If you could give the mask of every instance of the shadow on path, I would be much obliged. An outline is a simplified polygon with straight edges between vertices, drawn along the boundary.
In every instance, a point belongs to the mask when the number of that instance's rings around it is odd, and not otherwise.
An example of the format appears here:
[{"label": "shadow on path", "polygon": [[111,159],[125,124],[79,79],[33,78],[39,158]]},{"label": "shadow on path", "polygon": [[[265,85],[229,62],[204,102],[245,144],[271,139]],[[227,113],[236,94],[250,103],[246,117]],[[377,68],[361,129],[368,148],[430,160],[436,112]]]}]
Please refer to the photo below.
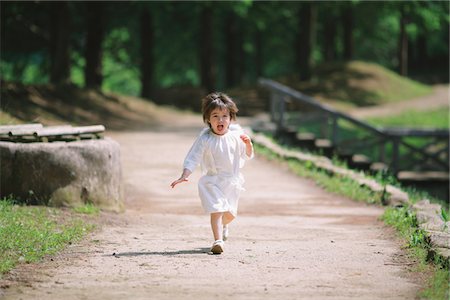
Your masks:
[{"label": "shadow on path", "polygon": [[[152,255],[171,256],[179,255],[194,254],[206,254],[210,253],[210,248],[195,248],[197,249],[189,250],[167,251],[144,252],[132,252],[114,253],[111,255],[118,258],[123,256],[124,257],[129,257],[148,256]],[[104,255],[107,256],[111,256],[109,255]]]}]

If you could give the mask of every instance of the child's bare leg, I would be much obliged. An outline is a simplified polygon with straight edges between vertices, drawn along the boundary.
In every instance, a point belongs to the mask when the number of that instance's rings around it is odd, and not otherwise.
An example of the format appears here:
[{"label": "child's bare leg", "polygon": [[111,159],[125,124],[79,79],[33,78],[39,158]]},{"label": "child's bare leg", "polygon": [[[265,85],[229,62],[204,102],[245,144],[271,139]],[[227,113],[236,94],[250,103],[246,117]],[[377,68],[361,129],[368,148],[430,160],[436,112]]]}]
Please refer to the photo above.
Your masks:
[{"label": "child's bare leg", "polygon": [[215,240],[222,240],[223,238],[222,233],[223,225],[222,220],[224,213],[220,212],[218,213],[211,213],[211,226]]},{"label": "child's bare leg", "polygon": [[231,213],[227,212],[223,214],[222,221],[223,226],[227,225],[233,221],[235,217],[231,214]]}]

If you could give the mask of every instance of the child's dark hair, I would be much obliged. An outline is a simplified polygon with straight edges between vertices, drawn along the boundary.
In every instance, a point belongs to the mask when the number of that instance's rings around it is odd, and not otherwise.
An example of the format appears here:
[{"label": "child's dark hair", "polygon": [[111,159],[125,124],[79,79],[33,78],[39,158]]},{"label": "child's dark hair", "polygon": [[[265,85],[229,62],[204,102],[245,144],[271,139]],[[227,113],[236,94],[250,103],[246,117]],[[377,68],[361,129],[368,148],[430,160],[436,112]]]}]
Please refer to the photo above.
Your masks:
[{"label": "child's dark hair", "polygon": [[202,108],[203,120],[206,124],[210,125],[208,122],[211,113],[214,109],[219,108],[220,110],[224,109],[228,109],[230,113],[230,120],[236,120],[236,116],[238,109],[236,105],[232,99],[227,95],[223,93],[218,92],[214,92],[209,94],[202,99]]}]

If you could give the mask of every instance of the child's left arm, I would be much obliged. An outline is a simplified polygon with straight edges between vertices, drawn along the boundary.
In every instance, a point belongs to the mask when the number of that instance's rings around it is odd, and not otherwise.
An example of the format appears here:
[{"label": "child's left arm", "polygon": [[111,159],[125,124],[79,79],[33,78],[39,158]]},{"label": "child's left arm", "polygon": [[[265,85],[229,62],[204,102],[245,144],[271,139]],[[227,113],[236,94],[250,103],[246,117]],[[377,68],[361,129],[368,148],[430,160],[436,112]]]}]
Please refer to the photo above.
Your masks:
[{"label": "child's left arm", "polygon": [[251,139],[248,135],[244,134],[241,134],[240,136],[241,140],[245,143],[246,149],[246,155],[251,158],[253,155],[253,145]]}]

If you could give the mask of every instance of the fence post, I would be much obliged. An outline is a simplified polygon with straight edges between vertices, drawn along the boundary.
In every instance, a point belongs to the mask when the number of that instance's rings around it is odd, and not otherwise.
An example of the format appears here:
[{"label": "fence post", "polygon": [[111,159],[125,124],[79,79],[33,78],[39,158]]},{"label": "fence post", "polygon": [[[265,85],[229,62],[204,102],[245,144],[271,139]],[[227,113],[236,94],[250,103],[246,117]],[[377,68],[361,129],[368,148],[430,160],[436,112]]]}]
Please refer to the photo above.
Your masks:
[{"label": "fence post", "polygon": [[338,139],[338,117],[335,115],[333,115],[332,118],[332,145],[337,145]]},{"label": "fence post", "polygon": [[279,97],[278,105],[279,109],[279,116],[278,125],[281,130],[284,126],[285,120],[284,122],[285,114],[285,97]]},{"label": "fence post", "polygon": [[386,162],[385,148],[386,142],[385,138],[383,136],[383,140],[380,142],[379,151],[379,160],[384,163]]},{"label": "fence post", "polygon": [[392,169],[394,174],[397,175],[397,174],[399,170],[399,141],[398,137],[394,137],[392,138],[393,148],[393,154],[392,165]]},{"label": "fence post", "polygon": [[271,91],[270,102],[270,117],[272,122],[276,122],[276,118],[277,98],[277,93],[273,91]]}]

